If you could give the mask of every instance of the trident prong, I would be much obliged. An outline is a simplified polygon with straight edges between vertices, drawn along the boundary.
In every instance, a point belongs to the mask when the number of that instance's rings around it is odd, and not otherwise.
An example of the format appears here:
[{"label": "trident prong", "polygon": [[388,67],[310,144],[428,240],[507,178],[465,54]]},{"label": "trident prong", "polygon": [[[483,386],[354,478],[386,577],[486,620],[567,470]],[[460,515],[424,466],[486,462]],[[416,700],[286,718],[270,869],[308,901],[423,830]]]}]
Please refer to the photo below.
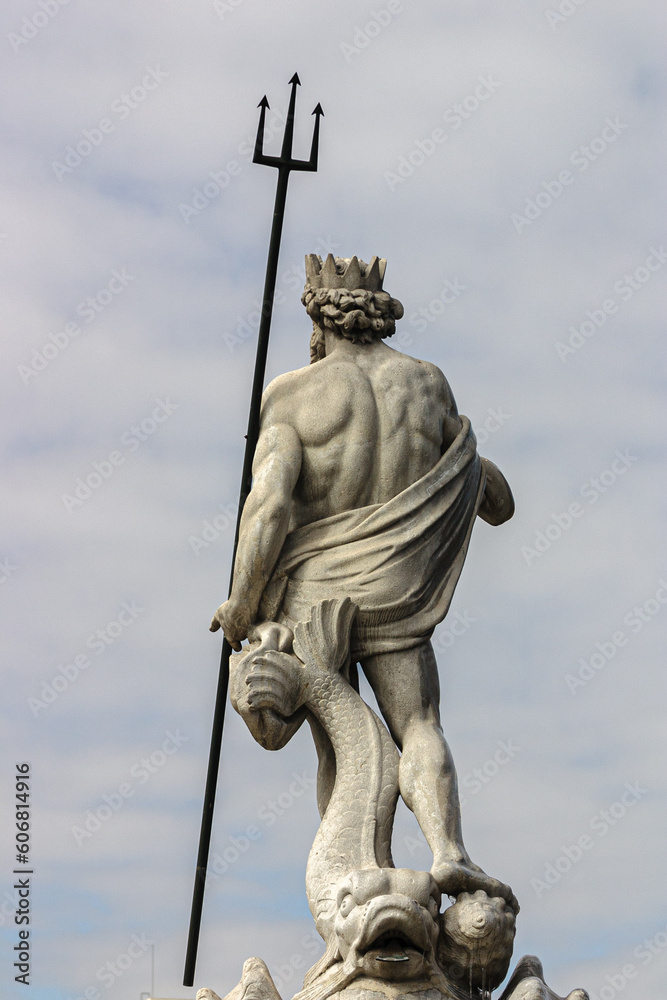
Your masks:
[{"label": "trident prong", "polygon": [[292,152],[292,148],[294,124],[294,116],[296,100],[296,87],[300,85],[300,81],[296,72],[289,82],[292,88],[291,90],[286,125],[281,152],[281,158],[286,161],[290,161]]},{"label": "trident prong", "polygon": [[[260,113],[253,162],[278,168],[278,178],[265,281],[247,432],[229,588],[231,594],[233,579],[233,569],[238,541],[240,517],[252,483],[252,463],[259,435],[261,398],[264,382],[270,329],[288,181],[290,171],[316,171],[318,161],[319,119],[324,114],[319,102],[313,112],[316,117],[309,160],[294,160],[292,156],[296,88],[301,83],[296,72],[289,82],[292,87],[282,147],[280,156],[265,155],[263,150],[266,110],[270,107],[265,95],[259,103]],[[193,985],[212,827],[229,679],[229,661],[232,650],[228,641],[224,638],[221,655],[199,842],[183,984],[189,987]]]},{"label": "trident prong", "polygon": [[262,162],[262,152],[266,110],[271,107],[265,94],[258,105],[261,109],[257,135],[254,149],[253,162]]},{"label": "trident prong", "polygon": [[319,135],[319,121],[324,112],[319,102],[312,113],[316,117],[309,160],[292,159],[295,108],[296,102],[296,89],[301,83],[296,72],[289,82],[292,88],[289,103],[284,136],[280,156],[267,155],[263,153],[264,139],[265,117],[269,105],[266,94],[257,106],[261,108],[253,159],[254,163],[272,166],[287,173],[292,170],[309,171],[317,171]]}]

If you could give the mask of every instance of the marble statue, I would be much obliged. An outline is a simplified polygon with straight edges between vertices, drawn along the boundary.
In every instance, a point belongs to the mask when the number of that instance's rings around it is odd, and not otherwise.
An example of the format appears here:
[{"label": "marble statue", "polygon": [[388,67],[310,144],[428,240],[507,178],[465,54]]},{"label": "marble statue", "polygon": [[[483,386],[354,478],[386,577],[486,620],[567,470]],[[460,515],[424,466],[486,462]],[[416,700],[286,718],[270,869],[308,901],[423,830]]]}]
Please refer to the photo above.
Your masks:
[{"label": "marble statue", "polygon": [[[459,414],[446,378],[435,365],[406,356],[382,342],[393,334],[404,307],[382,289],[386,260],[306,256],[306,285],[302,300],[313,323],[310,366],[278,377],[265,389],[251,491],[243,511],[231,596],[215,613],[210,630],[222,629],[236,653],[230,660],[230,698],[256,740],[269,750],[282,748],[307,720],[318,752],[317,801],[322,821],[307,862],[306,895],[326,952],[306,976],[297,1000],[420,994],[415,1000],[486,997],[503,981],[510,964],[518,903],[510,887],[472,862],[463,843],[455,766],[440,724],[438,674],[430,637],[448,610],[477,516],[499,526],[515,512],[511,490],[497,466],[478,455],[469,419]],[[393,818],[399,794],[414,814],[434,855],[430,873],[394,868],[391,853]],[[519,963],[500,1000],[559,1000],[545,984],[538,960],[529,956]],[[265,964],[250,958],[231,1000],[250,994],[264,1000],[281,1000]],[[358,694],[357,664],[373,688],[383,719],[379,718]],[[198,1000],[215,1000],[214,992],[201,989]],[[585,1000],[587,994],[576,989],[567,1000]],[[454,900],[441,911],[441,898]]]}]

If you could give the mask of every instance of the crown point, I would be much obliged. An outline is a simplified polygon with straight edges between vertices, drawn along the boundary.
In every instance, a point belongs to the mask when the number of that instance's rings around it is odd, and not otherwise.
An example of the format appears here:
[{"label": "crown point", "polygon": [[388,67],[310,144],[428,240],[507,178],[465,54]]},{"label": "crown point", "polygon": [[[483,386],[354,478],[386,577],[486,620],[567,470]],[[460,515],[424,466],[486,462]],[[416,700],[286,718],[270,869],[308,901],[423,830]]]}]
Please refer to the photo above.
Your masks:
[{"label": "crown point", "polygon": [[300,79],[299,78],[298,73],[295,72],[295,73],[291,79],[289,80],[289,84],[301,85]]},{"label": "crown point", "polygon": [[370,263],[366,264],[355,255],[351,258],[338,258],[329,253],[323,264],[321,256],[309,253],[305,258],[307,284],[314,288],[331,289],[337,288],[351,291],[363,289],[373,292],[382,291],[382,282],[387,262],[385,258],[372,257]]},{"label": "crown point", "polygon": [[381,285],[378,256],[374,255],[367,267],[365,281],[366,288],[371,291],[377,291]]},{"label": "crown point", "polygon": [[329,253],[321,270],[321,275],[322,287],[336,287],[338,283],[337,277],[336,264],[333,254]]},{"label": "crown point", "polygon": [[321,282],[320,277],[321,268],[322,264],[321,259],[317,254],[312,253],[305,256],[305,263],[306,279],[307,283],[315,287],[319,287]]},{"label": "crown point", "polygon": [[358,259],[355,254],[350,261],[345,271],[343,279],[343,285],[346,289],[351,290],[358,289],[361,285],[361,271]]}]

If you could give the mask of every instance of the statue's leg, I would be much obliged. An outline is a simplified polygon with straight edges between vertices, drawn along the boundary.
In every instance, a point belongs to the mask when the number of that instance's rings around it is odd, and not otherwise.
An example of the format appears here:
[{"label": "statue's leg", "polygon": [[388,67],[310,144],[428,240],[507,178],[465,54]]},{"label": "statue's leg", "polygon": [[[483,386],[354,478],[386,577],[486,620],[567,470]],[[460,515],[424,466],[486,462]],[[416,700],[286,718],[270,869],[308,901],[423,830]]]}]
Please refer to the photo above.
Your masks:
[{"label": "statue's leg", "polygon": [[399,770],[400,795],[415,815],[433,854],[433,874],[443,893],[450,895],[482,889],[492,896],[498,895],[515,905],[515,900],[508,886],[489,876],[471,861],[463,842],[456,772],[452,756],[442,731],[439,712],[440,689],[436,661],[431,644],[428,642],[408,650],[377,655],[363,660],[362,667],[375,693],[379,706],[394,740],[402,753]]},{"label": "statue's leg", "polygon": [[463,845],[456,773],[452,756],[441,729],[439,710],[439,680],[432,646],[428,643],[406,651],[378,655],[364,660],[362,667],[375,693],[379,706],[394,740],[402,753],[399,774],[401,796],[414,813],[433,852],[436,864],[442,860],[470,861]]}]

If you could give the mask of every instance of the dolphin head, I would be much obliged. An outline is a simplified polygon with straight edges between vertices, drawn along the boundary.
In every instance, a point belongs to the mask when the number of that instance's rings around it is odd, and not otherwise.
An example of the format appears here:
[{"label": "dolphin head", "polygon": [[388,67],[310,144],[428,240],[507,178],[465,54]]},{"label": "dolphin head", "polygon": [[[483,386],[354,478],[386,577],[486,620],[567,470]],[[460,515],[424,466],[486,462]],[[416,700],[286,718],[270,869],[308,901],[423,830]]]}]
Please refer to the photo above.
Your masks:
[{"label": "dolphin head", "polygon": [[430,873],[401,869],[369,869],[352,872],[338,883],[333,929],[339,953],[347,967],[358,969],[357,973],[388,980],[407,980],[429,976],[439,932],[438,922],[440,891]]}]

